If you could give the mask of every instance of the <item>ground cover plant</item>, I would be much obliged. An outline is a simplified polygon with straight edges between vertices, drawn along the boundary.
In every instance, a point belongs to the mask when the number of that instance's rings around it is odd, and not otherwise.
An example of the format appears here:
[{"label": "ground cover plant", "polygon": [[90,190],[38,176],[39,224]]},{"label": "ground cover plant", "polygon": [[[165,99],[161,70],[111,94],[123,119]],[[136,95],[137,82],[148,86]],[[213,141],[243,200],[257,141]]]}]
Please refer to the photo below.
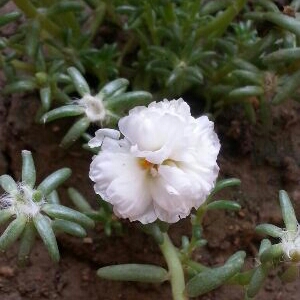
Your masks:
[{"label": "ground cover plant", "polygon": [[[1,170],[0,183],[3,193],[0,199],[0,246],[2,259],[13,262],[10,267],[0,267],[0,292],[6,300],[24,296],[29,299],[90,297],[94,299],[127,299],[159,297],[163,299],[227,299],[263,299],[265,287],[271,282],[297,282],[300,253],[298,214],[300,148],[298,118],[299,38],[298,1],[239,0],[221,1],[102,1],[98,0],[80,1],[0,1],[2,89],[1,94]],[[52,280],[53,287],[45,291],[36,285],[31,289],[15,280],[10,291],[9,280],[31,271],[40,261],[36,251],[49,254],[48,267],[60,274],[81,264],[88,265],[80,275],[72,274],[78,284],[72,293],[60,279]],[[208,223],[215,218],[223,220],[213,232]],[[272,208],[267,219],[257,206]],[[212,245],[223,233],[223,240],[217,244],[221,252],[217,253]],[[266,177],[262,180],[256,173],[260,166]],[[242,230],[246,220],[251,220],[250,228]],[[243,190],[243,179],[248,177],[247,190]],[[239,286],[237,294],[233,294],[232,286]],[[63,268],[65,253],[69,261]],[[278,197],[281,208],[275,211]],[[226,226],[229,217],[233,225]],[[127,247],[126,253],[117,252]],[[85,286],[94,286],[87,292]],[[119,283],[129,281],[142,283]]]}]

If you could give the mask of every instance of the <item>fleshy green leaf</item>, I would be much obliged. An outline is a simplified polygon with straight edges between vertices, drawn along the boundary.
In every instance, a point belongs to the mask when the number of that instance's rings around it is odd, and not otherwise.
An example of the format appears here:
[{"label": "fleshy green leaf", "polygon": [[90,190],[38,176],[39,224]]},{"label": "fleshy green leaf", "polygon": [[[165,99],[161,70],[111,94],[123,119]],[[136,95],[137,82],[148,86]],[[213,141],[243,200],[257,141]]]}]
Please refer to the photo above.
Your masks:
[{"label": "fleshy green leaf", "polygon": [[60,256],[56,239],[55,235],[51,226],[50,220],[46,217],[39,213],[35,216],[34,216],[33,220],[35,227],[43,241],[50,255],[50,256],[54,262],[58,262],[60,258]]},{"label": "fleshy green leaf", "polygon": [[8,94],[25,92],[29,92],[35,90],[37,86],[36,87],[36,83],[32,80],[19,80],[21,81],[17,81],[10,84],[7,84],[3,90],[2,90],[4,94]]},{"label": "fleshy green leaf", "polygon": [[62,168],[54,172],[47,177],[41,182],[37,188],[37,190],[41,191],[46,197],[48,195],[54,190],[61,184],[70,177],[71,173],[71,169],[67,168]]},{"label": "fleshy green leaf", "polygon": [[218,181],[215,186],[211,192],[211,195],[216,193],[224,189],[225,188],[233,186],[237,186],[241,184],[241,181],[239,179],[235,178],[228,178],[230,179],[226,179]]},{"label": "fleshy green leaf", "polygon": [[50,216],[54,218],[63,219],[77,223],[85,227],[89,228],[93,228],[94,226],[94,221],[82,213],[79,212],[70,208],[57,204],[45,204],[42,208],[43,211]]},{"label": "fleshy green leaf", "polygon": [[57,219],[52,222],[52,226],[54,231],[61,231],[74,236],[82,238],[86,236],[87,234],[84,228],[78,224],[70,221],[59,219]]},{"label": "fleshy green leaf", "polygon": [[288,62],[292,62],[295,60],[300,59],[300,49],[298,46],[297,48],[283,49],[278,50],[267,55],[262,58],[263,62],[267,64],[279,63]]},{"label": "fleshy green leaf", "polygon": [[246,292],[248,297],[253,298],[258,293],[264,282],[267,276],[269,268],[263,265],[261,265],[257,267],[257,268],[254,272]]},{"label": "fleshy green leaf", "polygon": [[50,109],[51,105],[51,91],[50,87],[45,87],[40,89],[40,97],[42,105],[43,111],[48,111]]},{"label": "fleshy green leaf", "polygon": [[62,106],[54,109],[44,114],[41,118],[41,122],[45,123],[53,121],[57,119],[68,117],[77,116],[84,114],[84,108],[79,106],[80,105],[65,105],[67,106]]},{"label": "fleshy green leaf", "polygon": [[230,257],[227,261],[224,266],[216,268],[205,270],[195,276],[187,282],[186,289],[187,294],[191,297],[196,297],[204,294],[215,289],[220,286],[232,277],[238,272],[239,272],[242,267],[244,263],[244,259],[246,255],[244,251],[239,251]]},{"label": "fleshy green leaf", "polygon": [[13,178],[10,176],[5,174],[0,176],[0,184],[4,191],[6,191],[8,193],[14,193],[18,191],[17,185]]},{"label": "fleshy green leaf", "polygon": [[36,230],[32,221],[28,222],[27,223],[23,232],[22,232],[19,249],[18,254],[18,262],[21,266],[25,265],[28,259],[33,246],[35,242],[36,234]]},{"label": "fleshy green leaf", "polygon": [[13,244],[19,237],[22,233],[25,227],[27,220],[26,216],[18,216],[17,218],[10,223],[6,229],[2,234],[0,237],[0,251],[4,251],[5,250]]},{"label": "fleshy green leaf", "polygon": [[36,180],[36,171],[34,161],[31,152],[26,150],[23,150],[22,153],[22,181],[32,188],[34,187]]},{"label": "fleshy green leaf", "polygon": [[77,190],[73,188],[69,188],[68,190],[68,194],[74,204],[79,211],[83,212],[87,212],[92,211],[92,208],[85,198],[84,198],[82,194],[77,191]]},{"label": "fleshy green leaf", "polygon": [[234,201],[222,200],[217,200],[219,201],[214,201],[208,204],[207,207],[208,210],[222,209],[227,210],[234,210],[232,211],[240,210],[241,208],[241,207],[238,203]]},{"label": "fleshy green leaf", "polygon": [[16,11],[12,12],[11,12],[4,15],[0,16],[0,27],[5,25],[11,22],[15,21],[20,18],[22,14],[20,12]]},{"label": "fleshy green leaf", "polygon": [[281,237],[283,233],[283,230],[280,228],[274,225],[270,224],[261,224],[257,226],[255,230],[257,233],[264,234],[274,237]]},{"label": "fleshy green leaf", "polygon": [[87,94],[91,94],[90,89],[88,84],[82,75],[76,68],[72,67],[71,67],[67,69],[68,73],[70,76],[75,86],[77,91],[82,97]]},{"label": "fleshy green leaf", "polygon": [[97,275],[103,279],[123,281],[135,281],[142,282],[159,283],[168,280],[168,272],[164,268],[157,266],[153,265],[141,264],[123,264],[119,265],[109,266],[101,268],[97,271]]},{"label": "fleshy green leaf", "polygon": [[289,197],[286,191],[282,190],[280,191],[279,192],[279,199],[282,212],[283,219],[286,227],[287,231],[293,232],[297,232],[297,227],[298,223],[296,217],[295,212]]},{"label": "fleshy green leaf", "polygon": [[263,263],[276,259],[280,258],[283,254],[282,244],[280,243],[281,244],[276,244],[271,246],[265,250],[260,254],[260,259],[262,263]]},{"label": "fleshy green leaf", "polygon": [[272,100],[272,103],[275,104],[279,104],[286,100],[290,97],[293,97],[293,95],[299,87],[300,85],[300,78],[299,80],[300,75],[300,71],[297,71],[292,75],[288,77],[285,81],[283,87],[282,85],[278,92]]},{"label": "fleshy green leaf", "polygon": [[59,196],[56,190],[53,190],[49,195],[48,193],[47,200],[48,202],[52,204],[60,204]]},{"label": "fleshy green leaf", "polygon": [[77,122],[76,121],[66,134],[61,142],[61,146],[65,148],[67,148],[73,144],[87,129],[89,126],[91,122],[90,121],[88,118],[82,117],[84,118],[80,118]]},{"label": "fleshy green leaf", "polygon": [[9,209],[1,209],[0,212],[0,226],[8,222],[10,219],[14,214],[14,213],[11,209],[7,208]]},{"label": "fleshy green leaf", "polygon": [[132,91],[134,92],[129,92],[116,96],[111,97],[105,101],[105,107],[109,110],[116,111],[120,110],[122,111],[130,108],[135,106],[148,104],[152,99],[152,95],[150,93],[141,91]]},{"label": "fleshy green leaf", "polygon": [[119,78],[106,84],[100,91],[97,96],[103,96],[103,98],[108,98],[116,96],[122,94],[127,88],[129,84],[129,82],[127,79],[123,78]]},{"label": "fleshy green leaf", "polygon": [[257,96],[262,95],[264,94],[264,90],[262,87],[258,86],[244,86],[246,87],[237,88],[233,90],[229,93],[228,97],[232,99],[248,97],[253,96]]}]

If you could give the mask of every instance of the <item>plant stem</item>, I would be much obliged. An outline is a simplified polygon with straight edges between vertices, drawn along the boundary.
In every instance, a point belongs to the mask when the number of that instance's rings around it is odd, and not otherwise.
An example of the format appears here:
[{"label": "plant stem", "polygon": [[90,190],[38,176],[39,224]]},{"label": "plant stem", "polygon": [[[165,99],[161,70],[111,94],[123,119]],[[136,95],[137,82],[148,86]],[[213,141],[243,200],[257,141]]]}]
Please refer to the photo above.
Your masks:
[{"label": "plant stem", "polygon": [[41,25],[47,32],[55,37],[61,36],[60,28],[50,20],[40,13],[38,11],[36,8],[30,1],[26,0],[13,0],[15,4],[28,18],[37,19],[40,21]]},{"label": "plant stem", "polygon": [[220,36],[224,33],[229,25],[242,8],[245,6],[246,2],[245,0],[236,0],[233,4],[229,6],[226,10],[219,15],[212,21],[206,25],[202,27],[197,30],[197,36],[200,37],[206,37],[207,35]]},{"label": "plant stem", "polygon": [[172,290],[173,300],[186,300],[188,299],[184,293],[185,287],[184,273],[183,270],[182,265],[179,258],[177,254],[177,251],[175,247],[169,237],[167,233],[163,233],[164,239],[164,240],[163,244],[159,245],[163,255],[167,263],[170,275],[170,279]]}]

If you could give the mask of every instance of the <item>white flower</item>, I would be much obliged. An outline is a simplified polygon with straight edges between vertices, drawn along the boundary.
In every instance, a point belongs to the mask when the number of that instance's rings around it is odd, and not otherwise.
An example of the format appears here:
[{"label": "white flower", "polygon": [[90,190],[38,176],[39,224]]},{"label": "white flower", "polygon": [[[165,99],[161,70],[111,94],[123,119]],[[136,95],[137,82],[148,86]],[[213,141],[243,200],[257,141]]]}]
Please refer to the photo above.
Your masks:
[{"label": "white flower", "polygon": [[296,232],[292,231],[285,231],[282,237],[281,244],[282,242],[282,248],[284,253],[286,257],[292,260],[296,260],[299,261],[300,259],[300,225],[298,224]]},{"label": "white flower", "polygon": [[216,160],[221,146],[213,127],[213,123],[204,116],[197,118],[192,117],[188,104],[181,99],[170,101],[166,100],[157,103],[153,102],[147,107],[137,107],[129,111],[129,115],[119,120],[119,131],[125,137],[119,140],[120,134],[115,130],[101,129],[96,132],[96,137],[91,140],[89,144],[93,148],[102,145],[99,154],[94,157],[90,169],[90,178],[95,182],[94,189],[102,198],[112,204],[116,215],[123,218],[128,218],[132,221],[137,220],[145,224],[150,223],[158,219],[170,223],[174,222],[189,215],[192,208],[197,208],[203,203],[213,187],[219,170]]},{"label": "white flower", "polygon": [[92,122],[102,122],[106,117],[106,112],[103,101],[100,97],[93,96],[89,94],[85,94],[83,98],[78,101],[77,101],[79,105],[83,107],[85,109],[85,113],[88,119]]},{"label": "white flower", "polygon": [[37,192],[33,189],[24,183],[21,182],[17,184],[17,190],[12,193],[2,195],[0,199],[0,209],[6,209],[12,211],[16,215],[26,215],[29,219],[39,213],[42,206],[45,202],[43,197],[37,201],[33,200]]}]

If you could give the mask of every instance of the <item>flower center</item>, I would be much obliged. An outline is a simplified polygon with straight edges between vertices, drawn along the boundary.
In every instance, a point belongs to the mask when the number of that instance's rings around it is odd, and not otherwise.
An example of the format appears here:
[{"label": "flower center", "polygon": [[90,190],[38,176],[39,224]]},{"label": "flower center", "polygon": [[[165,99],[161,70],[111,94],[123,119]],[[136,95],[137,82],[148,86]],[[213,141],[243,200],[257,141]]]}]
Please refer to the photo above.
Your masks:
[{"label": "flower center", "polygon": [[106,118],[106,113],[104,105],[102,99],[89,95],[85,95],[79,102],[79,104],[83,106],[85,109],[86,116],[88,117],[90,121],[95,122],[102,121]]},{"label": "flower center", "polygon": [[16,215],[23,214],[27,215],[29,218],[32,217],[38,213],[44,201],[43,196],[41,193],[22,183],[18,183],[18,192],[11,198],[11,202],[9,206],[13,209],[16,214]]},{"label": "flower center", "polygon": [[150,173],[153,177],[157,175],[158,171],[159,164],[158,166],[158,164],[154,164],[148,161],[144,158],[140,158],[139,160],[139,164],[142,168],[143,169],[149,172],[150,172]]}]

